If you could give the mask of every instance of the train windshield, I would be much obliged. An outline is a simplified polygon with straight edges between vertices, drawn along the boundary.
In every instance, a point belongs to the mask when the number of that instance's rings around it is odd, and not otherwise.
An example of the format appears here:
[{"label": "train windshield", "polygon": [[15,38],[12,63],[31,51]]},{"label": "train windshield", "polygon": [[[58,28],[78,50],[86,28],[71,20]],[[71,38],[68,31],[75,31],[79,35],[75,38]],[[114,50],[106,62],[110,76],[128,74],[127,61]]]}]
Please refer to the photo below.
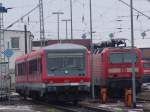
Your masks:
[{"label": "train windshield", "polygon": [[[131,54],[128,52],[122,53],[124,52],[120,53],[110,53],[109,59],[110,63],[131,63],[132,61]],[[134,55],[134,62],[136,62],[138,57],[137,58],[137,54],[135,52]]]},{"label": "train windshield", "polygon": [[84,74],[85,64],[85,58],[84,53],[47,53],[47,71],[49,75],[84,75],[85,73]]},{"label": "train windshield", "polygon": [[150,68],[150,63],[144,63],[143,66],[145,68]]}]

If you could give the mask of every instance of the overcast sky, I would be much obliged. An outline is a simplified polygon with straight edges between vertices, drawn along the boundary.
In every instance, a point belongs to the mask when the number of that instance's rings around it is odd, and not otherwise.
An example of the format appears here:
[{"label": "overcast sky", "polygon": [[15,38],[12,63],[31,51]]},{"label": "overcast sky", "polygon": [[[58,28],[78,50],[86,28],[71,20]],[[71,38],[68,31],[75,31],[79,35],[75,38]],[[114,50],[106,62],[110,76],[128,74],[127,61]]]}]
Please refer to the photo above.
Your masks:
[{"label": "overcast sky", "polygon": [[[129,8],[118,0],[92,0],[93,23],[93,31],[95,31],[94,38],[94,42],[109,39],[109,34],[114,32],[115,38],[126,38],[130,40],[130,12]],[[44,10],[45,26],[46,38],[57,39],[57,24],[56,15],[52,15],[52,12],[57,11],[63,11],[64,13],[65,14],[60,17],[60,20],[63,19],[68,19],[70,18],[70,14],[69,9],[70,11],[69,2],[71,0],[43,0],[44,2]],[[88,39],[89,37],[89,0],[73,0],[73,30],[74,38],[81,38],[82,34],[86,34]],[[38,0],[1,0],[4,6],[7,7],[11,7],[14,9],[9,10],[7,14],[5,14],[5,26],[7,26],[33,8],[38,4]],[[39,38],[39,18],[38,9],[35,10],[35,11],[21,21],[14,25],[11,29],[16,29],[23,30],[24,26],[22,25],[27,24],[28,26],[28,30],[30,30],[34,35],[36,40],[37,39]],[[149,19],[134,11],[134,20],[135,40],[138,40],[142,38],[141,35],[142,32],[150,29],[150,19]],[[149,16],[150,16],[150,2],[147,0],[133,0],[134,6],[137,9]],[[64,23],[60,21],[60,34],[60,38],[64,39],[65,37],[65,23]],[[150,38],[150,32],[146,32],[146,36],[145,38]],[[68,25],[69,36],[70,38],[70,22]],[[131,2],[128,0],[122,0],[129,4]],[[30,20],[29,25],[28,22],[28,17]],[[147,41],[148,43],[149,39],[146,39]],[[117,28],[122,28],[121,30]],[[121,20],[122,21],[117,21],[117,20]]]}]

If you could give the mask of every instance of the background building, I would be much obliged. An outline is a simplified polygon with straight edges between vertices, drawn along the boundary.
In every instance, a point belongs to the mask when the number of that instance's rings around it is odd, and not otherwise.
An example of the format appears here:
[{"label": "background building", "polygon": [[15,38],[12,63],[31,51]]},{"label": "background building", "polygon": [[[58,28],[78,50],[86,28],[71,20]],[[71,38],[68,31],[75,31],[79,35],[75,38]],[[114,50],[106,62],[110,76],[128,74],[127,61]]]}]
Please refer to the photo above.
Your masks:
[{"label": "background building", "polygon": [[[67,39],[61,40],[60,41],[60,42],[57,40],[52,40],[48,39],[50,40],[45,40],[45,45],[47,45],[45,46],[50,45],[58,43],[71,43],[82,45],[89,49],[90,51],[91,40],[89,39],[72,39],[74,40],[69,39],[65,40]],[[40,48],[41,46],[41,41],[37,40],[39,41],[33,41],[32,46],[33,44],[32,49],[32,50],[36,50]]]},{"label": "background building", "polygon": [[[15,81],[15,60],[16,58],[25,54],[25,33],[24,31],[12,30],[6,30],[4,33],[5,45],[5,49],[9,48],[10,49],[13,51],[13,55],[9,58],[9,66],[12,84],[14,85]],[[27,51],[28,53],[32,51],[32,44],[33,36],[31,32],[29,31],[27,31]],[[6,60],[7,61],[8,61],[7,57]]]}]

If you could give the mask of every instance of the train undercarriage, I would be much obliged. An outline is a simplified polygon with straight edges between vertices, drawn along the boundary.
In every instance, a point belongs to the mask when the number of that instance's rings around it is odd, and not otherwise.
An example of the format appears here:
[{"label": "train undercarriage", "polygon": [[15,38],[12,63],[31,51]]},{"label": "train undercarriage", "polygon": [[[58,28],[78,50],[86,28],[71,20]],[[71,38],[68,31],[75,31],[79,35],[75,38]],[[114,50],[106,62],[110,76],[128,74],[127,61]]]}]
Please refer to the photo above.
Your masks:
[{"label": "train undercarriage", "polygon": [[44,89],[27,88],[27,86],[24,90],[22,87],[15,90],[20,94],[20,95],[26,98],[27,97],[31,97],[32,99],[41,100],[45,100],[51,102],[63,101],[64,102],[70,102],[77,103],[77,102],[82,100],[88,97],[89,97],[90,91],[90,86],[85,86],[81,85],[83,86],[49,86]]},{"label": "train undercarriage", "polygon": [[[110,79],[104,84],[106,85],[96,86],[95,87],[95,94],[96,98],[100,98],[101,96],[101,92],[105,90],[107,97],[111,99],[111,98],[116,99],[124,98],[126,90],[132,89],[132,79]],[[141,87],[142,83],[141,80],[136,80],[136,92],[137,94],[141,92]]]}]

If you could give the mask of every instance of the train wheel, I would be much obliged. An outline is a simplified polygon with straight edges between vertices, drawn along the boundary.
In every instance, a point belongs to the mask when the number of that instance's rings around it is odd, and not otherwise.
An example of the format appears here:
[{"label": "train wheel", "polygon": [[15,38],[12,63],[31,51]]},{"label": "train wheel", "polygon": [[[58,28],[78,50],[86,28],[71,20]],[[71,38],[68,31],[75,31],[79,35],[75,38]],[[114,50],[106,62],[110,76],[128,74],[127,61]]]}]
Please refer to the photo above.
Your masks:
[{"label": "train wheel", "polygon": [[74,100],[73,103],[73,105],[78,105],[78,100]]},{"label": "train wheel", "polygon": [[43,100],[47,102],[50,102],[49,97],[49,95],[48,94],[44,94],[43,96]]},{"label": "train wheel", "polygon": [[24,89],[22,96],[23,94],[23,98],[25,101],[27,97],[25,93],[25,91]]}]

